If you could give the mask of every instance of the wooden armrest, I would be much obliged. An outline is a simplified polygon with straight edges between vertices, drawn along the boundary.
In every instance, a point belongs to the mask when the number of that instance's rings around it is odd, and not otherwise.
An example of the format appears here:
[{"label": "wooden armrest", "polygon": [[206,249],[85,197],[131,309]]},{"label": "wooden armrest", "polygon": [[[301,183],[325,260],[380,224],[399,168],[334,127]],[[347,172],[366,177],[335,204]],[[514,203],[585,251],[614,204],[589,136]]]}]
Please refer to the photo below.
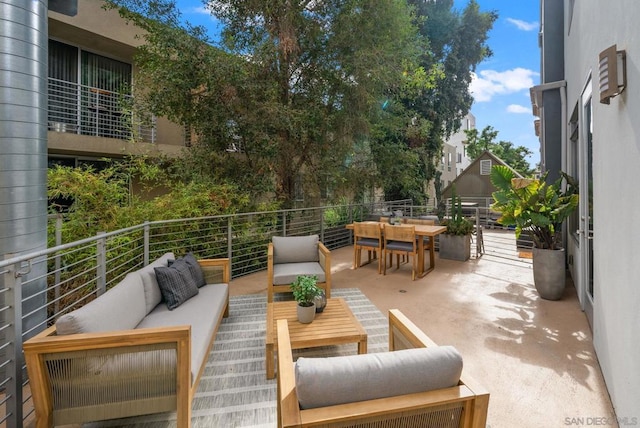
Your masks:
[{"label": "wooden armrest", "polygon": [[314,409],[308,409],[301,412],[301,426],[328,425],[353,419],[359,419],[364,416],[371,417],[399,414],[420,408],[434,407],[474,400],[474,394],[465,385],[432,391],[422,392],[357,402],[349,403]]},{"label": "wooden armrest", "polygon": [[325,274],[329,272],[331,267],[330,263],[331,257],[330,250],[328,250],[326,246],[320,242],[318,244],[318,248],[319,262],[322,266],[325,271]]},{"label": "wooden armrest", "polygon": [[[410,320],[398,309],[391,309],[388,316],[389,320],[389,350],[392,351],[405,348],[409,345],[414,348],[429,347],[434,347],[438,345],[433,341],[418,327]],[[396,332],[407,342],[405,343],[397,343],[396,338]]]},{"label": "wooden armrest", "polygon": [[222,276],[221,283],[229,283],[231,278],[230,263],[230,258],[219,258],[217,259],[202,259],[198,260],[198,262],[202,268],[205,273],[205,278],[207,278],[207,270],[213,268],[213,270],[219,270],[222,272]]},{"label": "wooden armrest", "polygon": [[277,378],[278,395],[277,393],[278,405],[280,410],[279,414],[280,420],[278,426],[285,427],[296,426],[300,426],[301,421],[300,416],[300,412],[297,395],[295,387],[295,375],[292,352],[288,327],[288,321],[285,319],[278,319],[277,324],[278,359]]},{"label": "wooden armrest", "polygon": [[88,349],[96,349],[113,348],[127,346],[137,346],[151,344],[175,342],[180,346],[183,341],[185,346],[189,346],[191,326],[185,325],[183,326],[141,329],[94,333],[86,333],[56,336],[55,331],[55,326],[48,329],[28,340],[23,345],[24,352],[37,354],[44,353],[67,352]]}]

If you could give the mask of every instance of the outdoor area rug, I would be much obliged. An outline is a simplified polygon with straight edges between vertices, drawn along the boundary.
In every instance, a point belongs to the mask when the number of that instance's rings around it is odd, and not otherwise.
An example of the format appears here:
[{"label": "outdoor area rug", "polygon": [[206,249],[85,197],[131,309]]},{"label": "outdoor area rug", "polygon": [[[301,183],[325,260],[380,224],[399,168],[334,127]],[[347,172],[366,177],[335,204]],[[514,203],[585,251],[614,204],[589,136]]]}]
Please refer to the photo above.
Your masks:
[{"label": "outdoor area rug", "polygon": [[[230,316],[222,322],[195,397],[192,410],[192,428],[226,427],[276,428],[276,380],[267,380],[265,364],[266,302],[266,293],[253,295],[231,296],[230,301]],[[388,326],[387,315],[380,312],[358,288],[332,290],[332,298],[343,297],[368,334],[368,353],[388,351]],[[164,413],[113,421],[85,424],[84,427],[122,427],[149,428],[176,427],[175,413]],[[357,344],[342,345],[294,351],[296,356],[328,356],[357,354]],[[290,294],[276,294],[286,298]]]}]

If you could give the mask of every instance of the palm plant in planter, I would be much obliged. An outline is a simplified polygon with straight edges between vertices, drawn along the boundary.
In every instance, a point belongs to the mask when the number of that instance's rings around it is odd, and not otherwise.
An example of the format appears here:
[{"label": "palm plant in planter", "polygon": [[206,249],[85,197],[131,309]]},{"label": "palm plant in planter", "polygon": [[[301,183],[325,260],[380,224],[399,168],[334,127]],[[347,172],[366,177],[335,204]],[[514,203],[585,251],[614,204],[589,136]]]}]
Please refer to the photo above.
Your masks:
[{"label": "palm plant in planter", "polygon": [[[533,241],[533,260],[534,282],[537,290],[541,297],[550,300],[557,300],[563,295],[565,283],[565,255],[562,240],[561,230],[562,224],[577,207],[579,198],[577,185],[574,179],[562,171],[561,177],[552,184],[546,183],[547,173],[539,179],[530,179],[516,178],[512,170],[504,165],[494,165],[491,172],[491,181],[498,190],[492,194],[494,202],[490,208],[502,214],[497,222],[509,226],[515,226],[516,238],[524,232],[529,234]],[[565,180],[566,186],[562,187]]]},{"label": "palm plant in planter", "polygon": [[311,276],[307,275],[296,276],[296,279],[290,286],[294,299],[298,304],[297,309],[298,321],[302,323],[308,323],[312,322],[315,316],[316,309],[315,304],[315,298],[322,293],[322,289],[317,286],[317,278],[315,275]]},{"label": "palm plant in planter", "polygon": [[462,210],[461,199],[455,195],[455,187],[452,190],[452,212],[450,218],[442,221],[441,224],[447,227],[447,230],[439,236],[439,258],[464,261],[470,259],[470,251],[471,235],[475,225],[469,220],[463,216]]}]

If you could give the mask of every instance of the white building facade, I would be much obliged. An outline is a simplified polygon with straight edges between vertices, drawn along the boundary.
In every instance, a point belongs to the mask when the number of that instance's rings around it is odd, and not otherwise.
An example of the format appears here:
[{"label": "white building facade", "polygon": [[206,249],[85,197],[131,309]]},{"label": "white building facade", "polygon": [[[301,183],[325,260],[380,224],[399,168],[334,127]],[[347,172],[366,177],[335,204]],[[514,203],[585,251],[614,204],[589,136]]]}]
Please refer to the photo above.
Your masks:
[{"label": "white building facade", "polygon": [[620,425],[640,424],[640,294],[638,234],[635,227],[635,215],[640,212],[640,186],[635,175],[640,168],[640,59],[640,3],[636,0],[541,0],[541,83],[532,88],[533,111],[541,118],[540,138],[542,170],[557,178],[560,168],[579,180],[580,204],[578,211],[567,223],[566,234],[567,263],[575,284],[581,305],[592,327],[594,346]]}]

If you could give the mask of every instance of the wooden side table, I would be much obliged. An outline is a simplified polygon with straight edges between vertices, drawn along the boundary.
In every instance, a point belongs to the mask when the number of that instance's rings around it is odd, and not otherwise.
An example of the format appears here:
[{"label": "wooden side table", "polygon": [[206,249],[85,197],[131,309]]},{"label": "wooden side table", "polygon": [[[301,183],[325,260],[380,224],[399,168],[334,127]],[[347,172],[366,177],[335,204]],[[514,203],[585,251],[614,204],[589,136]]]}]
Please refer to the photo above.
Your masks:
[{"label": "wooden side table", "polygon": [[317,313],[313,322],[309,324],[298,323],[296,310],[297,302],[293,301],[267,303],[266,348],[266,373],[267,379],[273,379],[275,375],[275,352],[277,347],[276,332],[276,319],[288,319],[290,341],[293,349],[309,348],[350,343],[358,343],[358,354],[367,353],[367,333],[350,309],[343,298],[329,298],[323,313]]}]

